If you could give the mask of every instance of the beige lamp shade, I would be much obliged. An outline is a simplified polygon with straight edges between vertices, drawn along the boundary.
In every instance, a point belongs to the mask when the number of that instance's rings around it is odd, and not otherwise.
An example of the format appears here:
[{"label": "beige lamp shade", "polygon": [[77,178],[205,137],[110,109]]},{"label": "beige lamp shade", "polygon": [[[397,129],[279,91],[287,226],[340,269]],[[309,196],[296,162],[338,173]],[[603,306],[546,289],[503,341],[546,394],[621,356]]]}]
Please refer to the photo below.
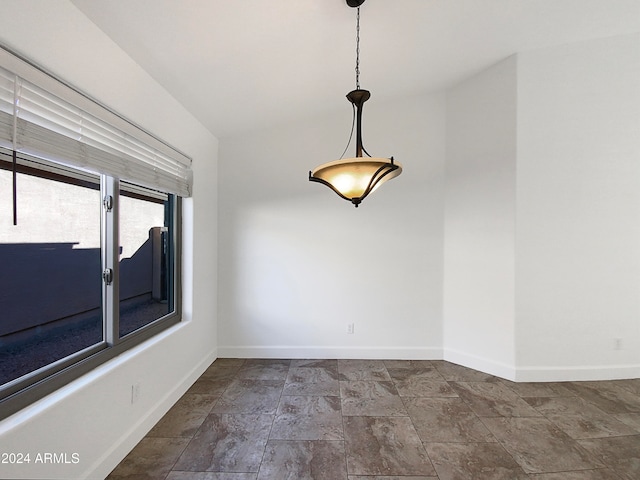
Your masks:
[{"label": "beige lamp shade", "polygon": [[329,187],[342,198],[348,200],[356,207],[372,192],[389,179],[395,178],[402,173],[402,167],[399,163],[395,163],[393,157],[389,158],[371,157],[368,152],[364,149],[362,141],[362,112],[364,103],[370,98],[371,94],[368,90],[360,89],[359,76],[359,33],[360,5],[366,0],[347,0],[348,6],[357,8],[356,25],[356,89],[348,93],[346,97],[352,105],[354,114],[351,133],[345,153],[352,140],[355,126],[355,157],[337,160],[323,164],[309,172],[309,181],[320,183]]},{"label": "beige lamp shade", "polygon": [[337,160],[320,165],[310,173],[309,179],[326,185],[336,192],[341,197],[352,202],[357,207],[367,195],[375,190],[383,183],[399,175],[402,171],[402,166],[391,158],[357,157]]}]

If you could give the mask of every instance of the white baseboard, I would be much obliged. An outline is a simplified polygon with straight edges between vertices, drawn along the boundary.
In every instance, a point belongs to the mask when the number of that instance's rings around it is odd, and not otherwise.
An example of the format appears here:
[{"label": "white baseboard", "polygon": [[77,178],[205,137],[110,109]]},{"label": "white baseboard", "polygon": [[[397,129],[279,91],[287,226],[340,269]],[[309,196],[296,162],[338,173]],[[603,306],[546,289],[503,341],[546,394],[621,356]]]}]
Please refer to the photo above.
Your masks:
[{"label": "white baseboard", "polygon": [[574,381],[591,381],[625,379],[640,378],[640,365],[611,365],[607,366],[597,366],[543,367],[518,367],[515,381],[522,382],[551,382]]},{"label": "white baseboard", "polygon": [[450,362],[503,378],[509,380],[515,380],[517,373],[513,365],[506,364],[489,359],[468,354],[467,353],[452,349],[444,349],[443,359]]},{"label": "white baseboard", "polygon": [[509,380],[519,382],[552,382],[575,381],[592,381],[622,379],[640,378],[640,365],[577,366],[523,366],[517,367],[450,349],[444,349],[444,360]]},{"label": "white baseboard", "polygon": [[578,366],[516,366],[469,354],[457,350],[438,347],[359,347],[311,346],[223,346],[217,348],[217,356],[221,358],[275,358],[298,359],[375,359],[434,360],[444,360],[512,381],[522,382],[591,381],[640,378],[640,365]]},{"label": "white baseboard", "polygon": [[184,375],[183,379],[161,398],[148,410],[146,415],[141,418],[121,435],[119,440],[92,465],[81,478],[91,479],[100,478],[106,478],[109,474],[149,431],[180,398],[216,358],[216,352],[213,351],[200,361],[191,371]]},{"label": "white baseboard", "polygon": [[273,358],[296,359],[383,359],[432,360],[442,359],[442,348],[438,347],[351,347],[345,346],[341,347],[329,346],[218,346],[218,357],[223,358]]}]

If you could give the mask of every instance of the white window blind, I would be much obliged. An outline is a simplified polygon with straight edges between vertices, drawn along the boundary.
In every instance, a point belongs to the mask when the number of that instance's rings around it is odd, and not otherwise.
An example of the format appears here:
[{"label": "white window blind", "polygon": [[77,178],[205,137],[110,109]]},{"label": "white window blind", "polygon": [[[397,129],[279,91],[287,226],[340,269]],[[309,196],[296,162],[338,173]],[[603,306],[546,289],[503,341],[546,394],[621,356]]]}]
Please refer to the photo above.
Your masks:
[{"label": "white window blind", "polygon": [[186,197],[191,196],[192,184],[191,159],[82,94],[8,52],[0,47],[0,145],[33,156],[99,173],[108,174],[133,183]]}]

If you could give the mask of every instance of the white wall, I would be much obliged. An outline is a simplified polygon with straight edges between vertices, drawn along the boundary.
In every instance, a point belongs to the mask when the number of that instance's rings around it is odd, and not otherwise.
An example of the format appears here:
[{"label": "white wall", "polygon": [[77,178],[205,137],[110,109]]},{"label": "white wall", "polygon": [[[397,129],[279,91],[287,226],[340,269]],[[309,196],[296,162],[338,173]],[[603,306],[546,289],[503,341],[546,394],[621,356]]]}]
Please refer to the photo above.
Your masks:
[{"label": "white wall", "polygon": [[516,111],[517,61],[515,55],[471,78],[447,92],[447,150],[445,191],[444,268],[444,358],[508,378],[514,377],[515,344],[514,275],[515,223]]},{"label": "white wall", "polygon": [[[194,158],[194,196],[184,204],[184,322],[141,346],[124,354],[31,406],[0,422],[0,452],[28,452],[79,453],[79,464],[47,465],[31,463],[27,466],[0,465],[0,478],[27,478],[96,479],[105,477],[209,364],[215,357],[216,333],[217,193],[217,140],[67,0],[4,0],[2,6],[3,27],[0,31],[0,41],[48,69]],[[140,399],[131,405],[131,385],[140,382]]]},{"label": "white wall", "polygon": [[[520,380],[583,378],[640,377],[640,34],[585,42],[520,54],[518,62],[518,95],[517,246],[516,269],[517,361]],[[620,349],[616,350],[616,339],[621,339]]]},{"label": "white wall", "polygon": [[522,381],[575,380],[640,377],[640,36],[636,34],[585,42],[518,54],[447,91],[447,158],[445,171],[444,358],[481,370]]},{"label": "white wall", "polygon": [[[405,173],[379,190],[357,210],[319,185],[307,183],[307,170],[336,156],[350,123],[349,111],[221,141],[219,263],[220,261],[219,348],[223,356],[443,358],[507,378],[523,380],[564,380],[639,376],[640,334],[640,135],[638,35],[631,35],[523,53],[507,59],[442,94],[429,95],[376,105],[375,97],[365,106],[364,141],[369,151],[378,155],[395,154],[405,165]],[[355,322],[355,335],[346,335],[346,325]]]},{"label": "white wall", "polygon": [[[220,140],[220,214],[219,235],[220,295],[218,332],[220,356],[239,356],[363,358],[441,358],[442,232],[442,171],[444,156],[444,95],[425,95],[383,103],[373,93],[363,110],[363,144],[372,155],[393,156],[404,165],[404,173],[375,192],[357,209],[325,187],[308,181],[308,171],[319,164],[339,157],[346,143],[351,125],[351,107],[345,98],[344,110],[326,118],[302,119],[300,123]],[[355,323],[355,334],[347,335],[347,323]]]}]

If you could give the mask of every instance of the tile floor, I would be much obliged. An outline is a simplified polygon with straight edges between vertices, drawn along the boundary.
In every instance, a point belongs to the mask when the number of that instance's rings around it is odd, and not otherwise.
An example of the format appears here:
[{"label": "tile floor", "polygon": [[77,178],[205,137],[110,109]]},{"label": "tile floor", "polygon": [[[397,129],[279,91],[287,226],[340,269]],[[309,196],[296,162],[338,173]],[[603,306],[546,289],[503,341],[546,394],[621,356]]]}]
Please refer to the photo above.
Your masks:
[{"label": "tile floor", "polygon": [[424,480],[483,479],[584,480],[640,479],[640,379],[596,382],[515,383],[443,361],[299,360],[218,359],[107,478],[111,479],[216,480]]}]

